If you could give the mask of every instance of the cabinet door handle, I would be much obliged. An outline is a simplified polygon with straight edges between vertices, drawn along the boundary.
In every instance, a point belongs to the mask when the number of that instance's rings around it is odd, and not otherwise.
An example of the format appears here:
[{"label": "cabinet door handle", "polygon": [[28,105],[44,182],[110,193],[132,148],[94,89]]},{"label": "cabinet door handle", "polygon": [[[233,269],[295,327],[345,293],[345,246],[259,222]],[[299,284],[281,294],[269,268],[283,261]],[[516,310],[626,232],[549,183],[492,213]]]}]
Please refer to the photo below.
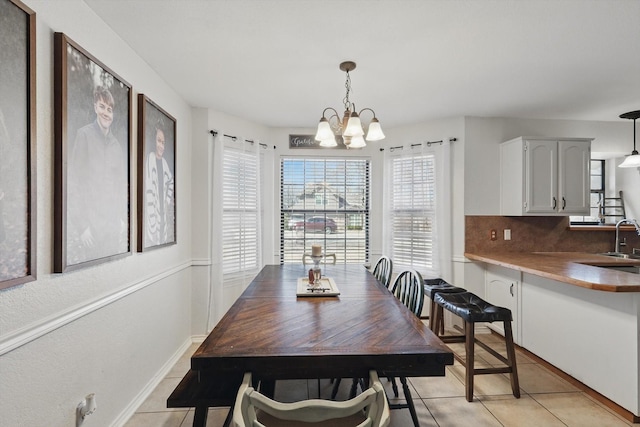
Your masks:
[{"label": "cabinet door handle", "polygon": [[510,286],[510,293],[512,297],[514,296],[513,287],[514,289],[514,285],[513,282]]},{"label": "cabinet door handle", "polygon": [[566,201],[565,197],[562,197],[562,209],[563,211],[566,207]]},{"label": "cabinet door handle", "polygon": [[553,209],[556,209],[557,205],[557,202],[556,197],[553,197]]}]

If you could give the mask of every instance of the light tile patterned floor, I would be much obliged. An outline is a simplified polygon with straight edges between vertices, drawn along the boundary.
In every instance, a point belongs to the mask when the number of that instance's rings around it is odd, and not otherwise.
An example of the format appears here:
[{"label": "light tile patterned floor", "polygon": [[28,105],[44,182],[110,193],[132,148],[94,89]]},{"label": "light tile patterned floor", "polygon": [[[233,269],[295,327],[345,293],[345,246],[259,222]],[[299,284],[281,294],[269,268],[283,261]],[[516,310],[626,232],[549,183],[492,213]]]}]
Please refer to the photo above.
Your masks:
[{"label": "light tile patterned floor", "polygon": [[[411,391],[421,427],[446,427],[469,426],[479,427],[544,426],[578,426],[582,427],[625,426],[633,425],[583,392],[522,353],[518,350],[517,357],[520,385],[522,397],[517,400],[512,396],[508,374],[481,375],[475,378],[474,401],[470,403],[465,400],[464,369],[458,362],[448,367],[444,377],[410,378]],[[189,358],[198,346],[193,345],[127,423],[124,427],[190,427],[193,420],[194,410],[166,409],[166,399],[189,368]],[[276,399],[283,401],[292,401],[317,397],[317,380],[279,381],[276,386]],[[412,424],[408,409],[391,411],[391,427],[410,427]],[[227,413],[227,408],[209,409],[207,427],[221,427]],[[476,348],[476,366],[495,364],[497,360],[483,350]],[[502,341],[494,335],[479,335],[482,340],[495,342],[495,347],[502,353]],[[346,399],[351,381],[347,379],[342,381],[338,399]],[[322,380],[320,393],[325,399],[330,395],[332,386],[328,380]],[[464,344],[451,344],[452,351],[464,355]],[[389,383],[384,379],[389,395],[393,396]]]}]

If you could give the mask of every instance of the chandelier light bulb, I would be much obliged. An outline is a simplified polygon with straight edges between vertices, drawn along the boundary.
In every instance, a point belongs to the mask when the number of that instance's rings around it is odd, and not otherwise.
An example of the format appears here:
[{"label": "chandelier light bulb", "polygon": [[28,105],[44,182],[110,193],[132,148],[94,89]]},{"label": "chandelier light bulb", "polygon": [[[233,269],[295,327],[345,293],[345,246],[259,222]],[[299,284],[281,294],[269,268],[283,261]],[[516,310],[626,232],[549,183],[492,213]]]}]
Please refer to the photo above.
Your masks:
[{"label": "chandelier light bulb", "polygon": [[344,136],[349,136],[353,137],[358,136],[363,136],[364,134],[359,116],[356,112],[352,112],[348,120],[346,128],[343,133]]},{"label": "chandelier light bulb", "polygon": [[334,134],[329,138],[321,140],[319,145],[322,147],[326,147],[328,148],[335,147],[338,145]]},{"label": "chandelier light bulb", "polygon": [[366,146],[365,140],[364,139],[362,135],[357,136],[351,137],[351,141],[349,145],[348,144],[348,148],[362,148]]},{"label": "chandelier light bulb", "polygon": [[374,117],[369,125],[368,131],[365,139],[368,141],[378,141],[384,139],[385,137],[379,122],[377,118]]},{"label": "chandelier light bulb", "polygon": [[318,127],[315,139],[319,141],[323,141],[331,138],[335,139],[335,135],[332,129],[328,120],[323,116],[320,121]]}]

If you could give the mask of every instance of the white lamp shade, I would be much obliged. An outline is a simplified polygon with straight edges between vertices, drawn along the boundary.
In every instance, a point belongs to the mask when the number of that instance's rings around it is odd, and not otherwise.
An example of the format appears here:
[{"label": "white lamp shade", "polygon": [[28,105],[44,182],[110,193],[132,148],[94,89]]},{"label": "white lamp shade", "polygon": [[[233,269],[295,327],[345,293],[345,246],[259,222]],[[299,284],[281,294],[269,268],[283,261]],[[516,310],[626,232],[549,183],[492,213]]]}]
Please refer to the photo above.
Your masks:
[{"label": "white lamp shade", "polygon": [[351,138],[350,144],[347,146],[350,148],[362,148],[366,146],[366,143],[362,135],[358,135],[360,136],[355,136]]},{"label": "white lamp shade", "polygon": [[618,167],[623,168],[640,168],[640,154],[637,154],[637,152],[634,152],[634,154],[627,156],[625,159]]},{"label": "white lamp shade", "polygon": [[323,116],[318,125],[317,132],[314,140],[322,141],[327,140],[333,138],[335,141],[335,136],[328,121],[325,117]]},{"label": "white lamp shade", "polygon": [[364,134],[361,123],[360,119],[357,113],[353,112],[350,116],[345,129],[343,133],[344,136],[349,136],[353,137],[358,136],[363,136]]},{"label": "white lamp shade", "polygon": [[322,147],[333,147],[337,146],[335,135],[330,136],[332,137],[322,140],[321,140],[319,145]]},{"label": "white lamp shade", "polygon": [[381,140],[385,138],[385,136],[381,128],[379,121],[374,117],[369,125],[369,126],[366,138],[367,141],[377,141]]}]

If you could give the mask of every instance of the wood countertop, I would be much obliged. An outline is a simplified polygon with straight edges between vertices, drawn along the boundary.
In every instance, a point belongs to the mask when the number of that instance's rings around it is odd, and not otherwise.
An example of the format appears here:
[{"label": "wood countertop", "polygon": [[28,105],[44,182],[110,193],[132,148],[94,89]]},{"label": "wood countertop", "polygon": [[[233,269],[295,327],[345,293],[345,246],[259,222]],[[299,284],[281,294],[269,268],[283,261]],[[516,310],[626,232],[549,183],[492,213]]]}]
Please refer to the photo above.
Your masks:
[{"label": "wood countertop", "polygon": [[465,253],[465,257],[472,260],[505,267],[573,285],[590,289],[611,292],[640,292],[640,274],[625,272],[598,266],[640,266],[640,260],[619,258],[596,254],[576,252],[522,252],[498,253],[484,252],[482,253]]}]

